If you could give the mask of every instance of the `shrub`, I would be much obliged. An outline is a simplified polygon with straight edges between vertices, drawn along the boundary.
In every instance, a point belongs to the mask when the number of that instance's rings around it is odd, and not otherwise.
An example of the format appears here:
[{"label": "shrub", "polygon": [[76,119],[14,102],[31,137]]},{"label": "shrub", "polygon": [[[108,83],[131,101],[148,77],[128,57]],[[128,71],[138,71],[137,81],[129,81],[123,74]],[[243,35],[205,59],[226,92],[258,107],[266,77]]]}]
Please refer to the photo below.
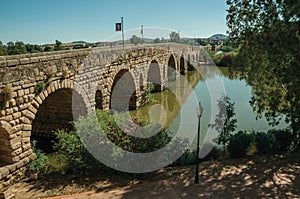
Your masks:
[{"label": "shrub", "polygon": [[239,158],[244,156],[247,154],[248,150],[249,147],[252,142],[252,135],[249,134],[249,133],[241,131],[239,131],[239,132],[231,136],[228,146],[228,151],[231,157],[235,158]]},{"label": "shrub", "polygon": [[192,165],[196,163],[196,150],[193,150],[189,149],[185,151],[180,158],[176,161],[174,165],[183,166]]},{"label": "shrub", "polygon": [[269,130],[268,133],[273,134],[275,137],[275,141],[274,148],[277,150],[281,151],[285,151],[293,149],[297,144],[297,135],[290,130],[288,129],[277,130],[273,129],[271,130]]},{"label": "shrub", "polygon": [[255,135],[255,139],[256,149],[257,149],[259,153],[265,154],[270,152],[273,148],[275,141],[275,136],[272,134],[271,133],[257,132]]},{"label": "shrub", "polygon": [[[136,133],[143,134],[149,132],[159,131],[160,127],[158,126],[151,126],[147,128],[143,131],[140,127],[146,125],[146,123],[140,120],[136,117],[131,120],[122,119],[122,115],[118,116],[114,115],[114,116],[104,111],[97,110],[97,117],[101,127],[108,138],[112,142],[118,147],[131,152],[140,153],[144,153],[148,152],[155,151],[163,147],[171,141],[170,132],[167,130],[163,130],[159,132],[155,135],[149,138],[140,138],[129,135],[135,131]],[[118,124],[115,120],[115,118],[118,118]]]},{"label": "shrub", "polygon": [[58,130],[56,133],[57,138],[57,142],[55,142],[53,147],[59,154],[63,155],[66,160],[67,164],[67,167],[65,168],[65,172],[78,173],[84,173],[84,172],[91,164],[94,159],[93,158],[86,149],[84,145],[81,141],[79,137],[76,133],[72,131],[70,132],[66,132],[63,130]]},{"label": "shrub", "polygon": [[[68,164],[66,171],[76,173],[81,173],[86,170],[94,169],[101,164],[90,154],[85,146],[84,143],[88,143],[88,149],[91,150],[97,151],[97,155],[106,154],[107,158],[118,158],[118,160],[122,160],[123,164],[127,164],[128,158],[123,160],[120,156],[120,149],[127,151],[138,153],[145,153],[155,151],[167,145],[172,139],[168,130],[162,130],[155,135],[148,138],[141,138],[130,135],[133,131],[137,131],[135,124],[142,127],[144,123],[135,118],[129,121],[123,119],[104,111],[97,110],[96,112],[97,118],[91,114],[85,117],[81,117],[75,124],[76,132],[72,132],[68,133],[64,131],[58,131],[57,134],[58,142],[54,144],[54,149],[65,156]],[[187,144],[184,140],[176,139],[174,143],[176,150],[183,150]],[[107,142],[111,142],[116,146],[117,150],[111,150],[107,147],[101,147]],[[166,156],[171,153],[164,153],[155,161],[168,160],[173,157]],[[144,132],[142,131],[138,133],[145,133],[158,130],[151,127]],[[110,141],[104,141],[103,136],[107,137]],[[121,120],[117,123],[115,117]],[[170,150],[175,149],[170,146]],[[102,131],[99,131],[101,126]],[[142,162],[138,164],[144,164]]]},{"label": "shrub", "polygon": [[33,160],[29,165],[29,169],[30,173],[37,173],[44,174],[48,172],[50,166],[48,158],[41,150],[36,148],[37,141],[33,141],[32,143],[32,147],[33,151],[36,155],[36,159]]},{"label": "shrub", "polygon": [[148,81],[146,88],[146,93],[145,91],[146,95],[146,101],[148,102],[152,102],[154,98],[152,92],[154,91],[155,87],[155,85],[153,83],[149,82]]},{"label": "shrub", "polygon": [[220,158],[220,157],[224,155],[224,150],[223,150],[217,146],[214,146],[210,152],[205,156],[204,160],[216,160]]}]

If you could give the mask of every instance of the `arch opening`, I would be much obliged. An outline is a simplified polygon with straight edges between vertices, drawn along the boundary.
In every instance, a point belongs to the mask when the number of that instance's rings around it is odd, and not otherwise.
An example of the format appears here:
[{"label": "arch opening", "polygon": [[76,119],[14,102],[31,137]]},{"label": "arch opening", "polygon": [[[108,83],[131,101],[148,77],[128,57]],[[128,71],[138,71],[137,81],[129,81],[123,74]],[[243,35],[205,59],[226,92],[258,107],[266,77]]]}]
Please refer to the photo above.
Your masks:
[{"label": "arch opening", "polygon": [[171,55],[168,61],[168,67],[167,74],[169,83],[170,82],[172,82],[176,80],[176,66],[175,59],[173,55]]},{"label": "arch opening", "polygon": [[153,88],[152,93],[159,92],[163,91],[162,90],[162,84],[161,73],[159,65],[157,61],[155,60],[153,61],[152,61],[149,68],[148,73],[147,83],[150,83],[154,85],[154,90]]},{"label": "arch opening", "polygon": [[73,130],[73,126],[71,122],[77,119],[72,116],[74,115],[78,116],[87,114],[87,110],[83,99],[77,92],[73,92],[73,90],[68,88],[64,88],[56,91],[50,94],[43,102],[40,106],[32,123],[32,133],[31,140],[37,140],[37,147],[47,153],[53,152],[53,143],[56,139],[54,132],[59,129],[62,129],[68,132]]},{"label": "arch opening", "polygon": [[103,97],[102,92],[101,90],[97,90],[95,96],[95,104],[96,102],[95,108],[101,110],[103,110]]},{"label": "arch opening", "polygon": [[185,62],[184,64],[185,61],[183,57],[181,57],[180,60],[180,73],[183,74],[185,73]]},{"label": "arch opening", "polygon": [[121,112],[131,110],[135,110],[137,107],[137,103],[136,88],[134,79],[132,75],[128,70],[124,69],[120,71],[119,71],[115,77],[113,81],[110,97],[110,109],[116,111]]}]

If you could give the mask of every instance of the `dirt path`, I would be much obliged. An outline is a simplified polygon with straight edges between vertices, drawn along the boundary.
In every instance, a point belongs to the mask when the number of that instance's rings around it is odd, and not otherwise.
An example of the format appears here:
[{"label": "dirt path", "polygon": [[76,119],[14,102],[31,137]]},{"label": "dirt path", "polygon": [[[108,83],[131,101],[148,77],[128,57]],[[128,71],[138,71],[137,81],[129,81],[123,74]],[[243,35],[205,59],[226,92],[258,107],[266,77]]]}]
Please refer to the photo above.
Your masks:
[{"label": "dirt path", "polygon": [[[203,198],[255,198],[259,197],[276,198],[300,198],[300,150],[298,152],[283,156],[262,157],[254,156],[250,158],[239,160],[209,161],[200,164],[200,181],[199,188],[201,191]],[[194,167],[175,167],[163,169],[152,173],[146,174],[134,175],[117,172],[113,172],[113,174],[105,173],[97,173],[91,177],[69,176],[56,175],[34,181],[26,179],[21,182],[17,182],[8,189],[16,194],[16,198],[22,199],[24,198],[33,199],[61,195],[71,194],[89,191],[98,191],[96,192],[107,191],[119,187],[128,186],[148,182],[153,182],[162,180],[166,180],[172,183],[172,186],[184,193],[182,197],[192,195],[192,190],[189,191],[189,186],[185,186],[185,182],[190,182],[194,177]]]}]

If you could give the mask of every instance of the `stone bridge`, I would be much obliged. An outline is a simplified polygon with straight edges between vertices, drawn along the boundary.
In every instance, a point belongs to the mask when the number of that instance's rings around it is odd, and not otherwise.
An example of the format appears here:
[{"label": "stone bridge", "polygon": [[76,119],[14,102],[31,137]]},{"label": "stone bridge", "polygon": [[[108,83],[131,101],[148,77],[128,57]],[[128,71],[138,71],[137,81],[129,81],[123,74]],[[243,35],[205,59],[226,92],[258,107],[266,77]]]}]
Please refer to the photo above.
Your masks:
[{"label": "stone bridge", "polygon": [[[203,59],[200,47],[168,43],[153,45],[127,46],[119,48],[98,48],[30,54],[0,57],[0,87],[1,91],[0,102],[0,187],[14,179],[17,173],[36,156],[32,152],[30,140],[35,136],[41,136],[53,135],[53,130],[60,129],[71,129],[70,123],[76,116],[90,113],[96,108],[105,110],[116,109],[135,109],[145,102],[145,89],[148,82],[154,82],[156,91],[163,90],[171,81],[176,81],[176,74],[187,72],[193,64],[197,64]],[[115,91],[116,89],[125,97],[113,100],[112,96]],[[118,82],[121,78],[125,79],[126,84],[118,87]]]}]

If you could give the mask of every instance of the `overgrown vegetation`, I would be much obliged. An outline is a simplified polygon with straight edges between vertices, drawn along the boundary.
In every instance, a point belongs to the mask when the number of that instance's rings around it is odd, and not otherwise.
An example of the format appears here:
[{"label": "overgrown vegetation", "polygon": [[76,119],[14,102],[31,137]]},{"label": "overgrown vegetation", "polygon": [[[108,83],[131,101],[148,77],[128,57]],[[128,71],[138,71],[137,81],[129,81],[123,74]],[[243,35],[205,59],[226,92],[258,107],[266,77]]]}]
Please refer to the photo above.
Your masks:
[{"label": "overgrown vegetation", "polygon": [[253,97],[251,101],[251,105],[259,118],[264,115],[271,125],[277,125],[280,120],[284,120],[291,125],[291,129],[295,132],[300,131],[300,91],[299,87],[300,83],[300,73],[299,69],[300,63],[299,53],[300,41],[300,3],[296,0],[280,0],[260,1],[250,0],[246,1],[238,0],[227,0],[228,8],[227,23],[231,40],[237,44],[239,48],[234,66],[242,68],[244,77],[249,85],[253,87]]},{"label": "overgrown vegetation", "polygon": [[[65,157],[67,165],[64,169],[63,173],[84,173],[84,171],[92,169],[98,169],[96,168],[102,165],[90,155],[85,145],[81,140],[82,139],[86,140],[91,139],[92,141],[88,148],[95,147],[98,149],[105,144],[105,140],[100,139],[99,135],[91,129],[98,129],[97,125],[99,125],[106,136],[117,148],[136,153],[145,153],[155,151],[165,146],[169,143],[172,138],[168,130],[162,130],[152,137],[146,138],[140,138],[130,135],[130,132],[135,131],[135,132],[140,131],[139,133],[148,133],[153,131],[157,131],[156,127],[150,127],[146,131],[141,131],[135,126],[145,126],[146,123],[141,121],[137,118],[133,118],[133,120],[122,120],[117,123],[114,118],[114,116],[107,112],[98,110],[96,111],[98,124],[94,124],[92,116],[88,116],[79,120],[76,124],[77,130],[76,132],[67,132],[60,130],[56,132],[58,140],[54,145],[54,149]],[[176,149],[180,150],[184,150],[187,144],[185,140],[176,140]],[[112,151],[110,158],[117,157],[118,151]],[[169,157],[160,157],[164,159]]]},{"label": "overgrown vegetation", "polygon": [[250,146],[253,141],[253,137],[250,133],[243,131],[239,131],[239,132],[231,136],[230,137],[228,147],[228,151],[230,155],[230,157],[236,158],[240,158],[245,156],[247,153]]},{"label": "overgrown vegetation", "polygon": [[148,81],[145,93],[146,95],[146,101],[148,102],[152,102],[154,98],[153,97],[152,93],[155,87],[153,83],[149,82]]},{"label": "overgrown vegetation", "polygon": [[40,174],[46,174],[49,170],[50,166],[48,157],[39,149],[36,148],[37,141],[32,141],[32,147],[33,151],[36,155],[36,159],[32,161],[31,162],[29,166],[29,172],[33,174],[37,173]]},{"label": "overgrown vegetation", "polygon": [[37,95],[41,93],[46,90],[49,85],[50,85],[51,82],[48,78],[43,81],[38,82],[35,87],[35,94]]}]

